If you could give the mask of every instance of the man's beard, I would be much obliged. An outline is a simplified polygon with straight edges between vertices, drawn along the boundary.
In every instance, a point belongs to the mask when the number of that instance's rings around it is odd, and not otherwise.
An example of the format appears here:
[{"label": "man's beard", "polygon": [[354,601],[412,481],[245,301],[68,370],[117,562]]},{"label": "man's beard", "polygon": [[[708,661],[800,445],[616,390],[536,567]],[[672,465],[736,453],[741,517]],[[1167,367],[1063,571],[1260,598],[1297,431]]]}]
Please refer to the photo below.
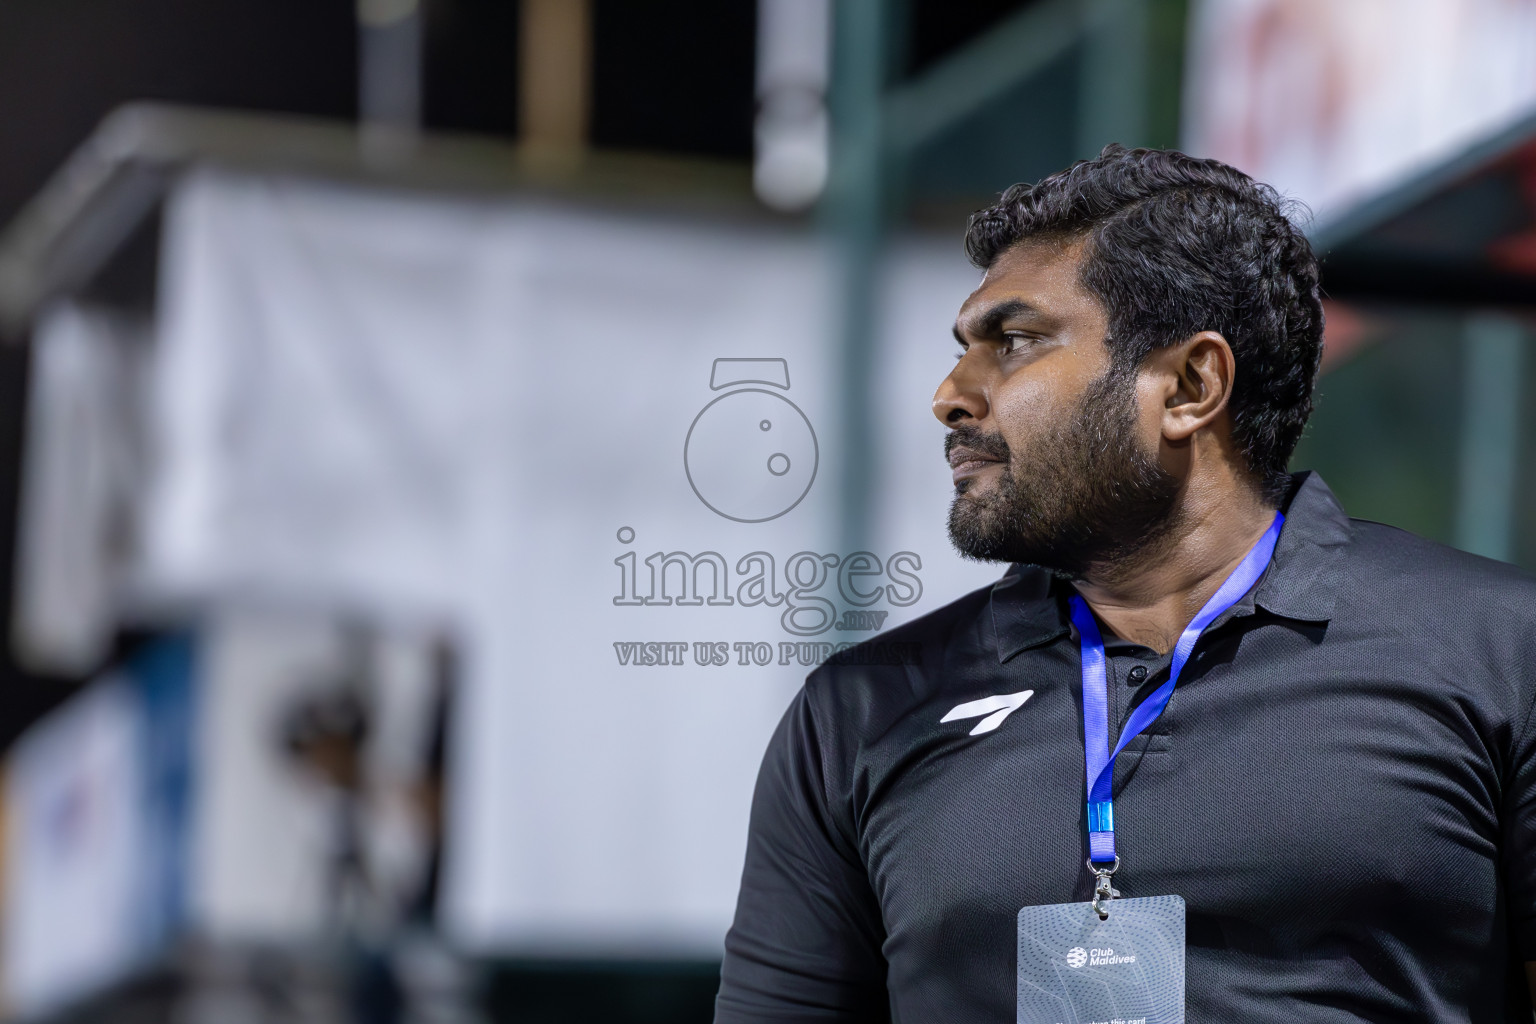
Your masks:
[{"label": "man's beard", "polygon": [[1087,387],[1074,417],[1014,459],[1001,434],[984,435],[972,425],[956,427],[946,439],[946,455],[958,445],[999,460],[1004,464],[991,493],[975,494],[976,480],[962,480],[951,507],[948,525],[952,542],[961,555],[979,561],[1033,564],[1075,580],[1094,567],[1111,567],[1158,544],[1174,526],[1179,483],[1137,442],[1134,372],[1113,367]]}]

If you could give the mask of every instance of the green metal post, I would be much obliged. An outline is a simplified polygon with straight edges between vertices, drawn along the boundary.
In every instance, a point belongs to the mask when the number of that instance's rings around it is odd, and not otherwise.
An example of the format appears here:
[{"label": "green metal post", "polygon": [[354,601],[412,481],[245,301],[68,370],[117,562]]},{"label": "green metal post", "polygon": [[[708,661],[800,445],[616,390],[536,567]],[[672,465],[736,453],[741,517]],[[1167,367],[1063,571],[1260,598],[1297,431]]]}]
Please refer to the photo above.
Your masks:
[{"label": "green metal post", "polygon": [[1526,332],[1521,323],[1506,316],[1483,314],[1469,318],[1465,331],[1463,411],[1456,531],[1456,545],[1467,551],[1506,561],[1513,558],[1515,489],[1519,460],[1519,416]]},{"label": "green metal post", "polygon": [[1151,9],[1149,0],[1089,0],[1083,37],[1084,57],[1080,64],[1080,101],[1077,148],[1079,157],[1093,157],[1108,143],[1117,142],[1133,147],[1147,143],[1149,135]]},{"label": "green metal post", "polygon": [[868,547],[872,516],[873,461],[876,454],[872,418],[871,383],[880,250],[888,201],[885,132],[882,113],[890,58],[890,7],[884,0],[835,0],[831,109],[833,128],[832,167],[822,212],[835,234],[838,255],[841,311],[840,440],[846,453],[841,484],[841,544],[846,551]]}]

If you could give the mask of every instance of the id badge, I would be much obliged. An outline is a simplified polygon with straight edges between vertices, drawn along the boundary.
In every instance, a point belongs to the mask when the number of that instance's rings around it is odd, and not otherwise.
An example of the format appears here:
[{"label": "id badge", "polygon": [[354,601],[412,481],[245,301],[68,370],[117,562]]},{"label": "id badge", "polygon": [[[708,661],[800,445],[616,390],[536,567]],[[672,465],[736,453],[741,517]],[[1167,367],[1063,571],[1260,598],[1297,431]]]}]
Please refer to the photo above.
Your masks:
[{"label": "id badge", "polygon": [[1108,903],[1109,917],[1101,921],[1090,902],[1023,908],[1018,915],[1017,1024],[1183,1024],[1185,1003],[1185,900],[1178,895],[1120,899]]}]

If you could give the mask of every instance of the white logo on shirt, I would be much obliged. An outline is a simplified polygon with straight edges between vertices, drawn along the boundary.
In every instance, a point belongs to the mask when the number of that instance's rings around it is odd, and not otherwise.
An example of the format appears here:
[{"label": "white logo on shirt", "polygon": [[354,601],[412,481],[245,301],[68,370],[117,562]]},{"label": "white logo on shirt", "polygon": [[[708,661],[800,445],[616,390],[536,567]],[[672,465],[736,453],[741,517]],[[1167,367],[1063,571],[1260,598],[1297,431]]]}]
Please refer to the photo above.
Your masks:
[{"label": "white logo on shirt", "polygon": [[1011,713],[1025,703],[1034,694],[1033,689],[1010,694],[987,697],[958,705],[949,711],[941,720],[940,724],[987,715],[970,732],[971,737],[996,730]]}]

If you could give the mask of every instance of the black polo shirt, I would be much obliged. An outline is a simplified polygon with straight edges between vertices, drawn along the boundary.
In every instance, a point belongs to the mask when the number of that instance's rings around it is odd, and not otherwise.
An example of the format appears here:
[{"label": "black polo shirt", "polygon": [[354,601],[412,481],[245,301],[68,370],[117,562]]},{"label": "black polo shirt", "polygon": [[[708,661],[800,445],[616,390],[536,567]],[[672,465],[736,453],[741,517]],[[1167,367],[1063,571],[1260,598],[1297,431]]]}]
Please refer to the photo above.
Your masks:
[{"label": "black polo shirt", "polygon": [[[1187,902],[1187,1019],[1193,1024],[1395,1021],[1531,1022],[1520,961],[1536,958],[1536,767],[1531,713],[1536,687],[1536,580],[1509,566],[1458,552],[1386,526],[1347,518],[1318,476],[1298,475],[1273,560],[1253,590],[1203,635],[1164,714],[1117,759],[1114,792],[1122,895],[1180,894]],[[774,735],[759,777],[736,921],[728,937],[716,1022],[821,1021],[1002,1022],[1015,1020],[1016,916],[1022,906],[1089,900],[1079,649],[1065,609],[1066,588],[1038,569],[1015,566],[998,582],[880,638],[920,644],[921,665],[826,664],[813,672]],[[1112,736],[1132,706],[1166,678],[1168,660],[1147,649],[1111,645]],[[1034,694],[993,731],[971,736],[978,719],[940,722],[956,704],[1031,689]]]}]

